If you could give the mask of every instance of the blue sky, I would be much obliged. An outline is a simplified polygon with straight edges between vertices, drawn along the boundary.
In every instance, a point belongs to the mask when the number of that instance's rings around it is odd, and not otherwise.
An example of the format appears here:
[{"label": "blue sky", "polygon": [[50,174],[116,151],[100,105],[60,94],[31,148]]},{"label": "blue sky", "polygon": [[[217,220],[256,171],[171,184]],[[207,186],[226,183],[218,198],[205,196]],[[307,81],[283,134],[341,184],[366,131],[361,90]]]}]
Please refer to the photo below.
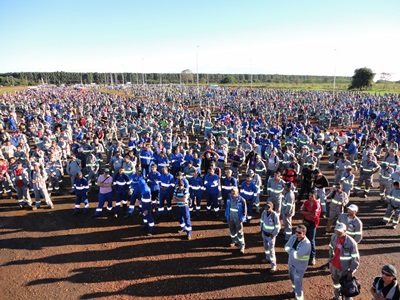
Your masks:
[{"label": "blue sky", "polygon": [[338,1],[267,1],[205,0],[199,1],[157,0],[149,1],[57,0],[0,0],[0,72],[24,71],[125,72],[141,72],[178,73],[187,68],[200,73],[244,73],[267,74],[324,75],[335,75],[352,76],[356,68],[369,67],[377,73],[376,80],[383,71],[392,74],[392,80],[400,80],[400,16],[400,0],[374,1],[364,0]]}]

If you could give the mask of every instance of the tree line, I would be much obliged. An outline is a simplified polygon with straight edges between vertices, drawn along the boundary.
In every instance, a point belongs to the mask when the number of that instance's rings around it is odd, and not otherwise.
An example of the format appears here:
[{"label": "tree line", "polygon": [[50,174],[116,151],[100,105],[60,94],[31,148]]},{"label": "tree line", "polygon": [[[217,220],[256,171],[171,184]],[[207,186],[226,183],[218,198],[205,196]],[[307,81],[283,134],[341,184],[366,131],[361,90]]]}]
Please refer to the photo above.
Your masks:
[{"label": "tree line", "polygon": [[[163,84],[172,83],[177,84],[181,83],[188,84],[193,84],[197,83],[197,74],[189,72],[181,73],[107,73],[89,72],[83,73],[58,71],[56,72],[22,72],[0,73],[0,86],[36,85],[41,83],[59,85],[64,84],[68,85],[75,84],[93,84],[91,83],[111,85],[124,84],[130,82],[133,84]],[[333,82],[333,76],[290,75],[268,74],[199,74],[199,84],[230,84],[234,83],[239,84],[260,83],[280,83],[309,84],[328,83]],[[346,77],[336,76],[336,83],[350,84],[352,77]]]}]

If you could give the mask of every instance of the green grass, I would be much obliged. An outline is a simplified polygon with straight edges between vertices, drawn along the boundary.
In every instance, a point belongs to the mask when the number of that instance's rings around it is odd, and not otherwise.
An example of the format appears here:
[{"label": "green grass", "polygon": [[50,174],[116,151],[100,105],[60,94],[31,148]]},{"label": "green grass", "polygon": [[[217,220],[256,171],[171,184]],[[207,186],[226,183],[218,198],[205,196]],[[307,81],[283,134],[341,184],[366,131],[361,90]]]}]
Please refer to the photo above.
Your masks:
[{"label": "green grass", "polygon": [[5,93],[14,93],[18,91],[21,91],[27,89],[28,86],[5,86],[7,87],[0,86],[0,95],[1,95]]}]

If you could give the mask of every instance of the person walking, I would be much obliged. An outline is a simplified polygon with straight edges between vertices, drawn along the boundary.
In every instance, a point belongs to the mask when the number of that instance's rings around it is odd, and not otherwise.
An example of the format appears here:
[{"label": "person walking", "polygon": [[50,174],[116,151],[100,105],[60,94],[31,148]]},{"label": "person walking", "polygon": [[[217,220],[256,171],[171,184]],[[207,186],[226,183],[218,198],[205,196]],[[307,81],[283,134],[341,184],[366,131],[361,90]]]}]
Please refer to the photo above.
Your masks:
[{"label": "person walking", "polygon": [[362,240],[363,232],[363,224],[362,222],[356,215],[358,211],[358,206],[354,204],[352,204],[347,207],[347,213],[342,213],[339,217],[337,222],[345,224],[347,228],[347,235],[351,236],[358,244]]},{"label": "person walking", "polygon": [[311,246],[310,242],[306,236],[307,228],[303,225],[298,225],[296,228],[295,234],[291,236],[285,245],[285,251],[289,254],[288,261],[288,267],[289,277],[292,284],[293,292],[288,293],[288,296],[297,300],[304,300],[302,284],[303,284],[303,278],[308,266],[308,262],[310,257],[311,251]]},{"label": "person walking", "polygon": [[[352,279],[359,266],[359,262],[360,258],[356,241],[348,235],[346,233],[346,225],[342,223],[337,223],[335,227],[335,234],[333,234],[330,241],[329,250],[329,258],[331,278],[332,278],[334,291],[334,299],[339,300],[340,292],[340,280],[343,276],[347,276],[348,280]],[[345,296],[344,300],[350,300],[351,298]]]},{"label": "person walking", "polygon": [[[265,207],[265,209],[262,213],[260,219],[261,234],[263,241],[263,246],[265,254],[265,259],[262,260],[263,263],[270,263],[271,267],[269,271],[271,273],[275,273],[277,269],[276,257],[275,252],[275,247],[276,237],[280,230],[280,223],[279,216],[273,209],[273,203],[270,201],[268,201]],[[294,202],[294,196],[293,198],[293,204]]]},{"label": "person walking", "polygon": [[246,201],[243,197],[239,195],[239,189],[235,186],[230,190],[230,194],[226,204],[225,214],[228,224],[230,232],[231,240],[230,246],[233,247],[238,246],[241,253],[243,254],[245,250],[245,243],[243,227],[243,223],[246,219],[247,213],[247,208]]},{"label": "person walking", "polygon": [[399,222],[400,214],[400,183],[396,181],[393,183],[393,187],[388,197],[388,205],[386,210],[385,215],[381,221],[380,222],[381,225],[385,225],[389,223],[393,216],[392,225],[392,229],[396,229]]}]

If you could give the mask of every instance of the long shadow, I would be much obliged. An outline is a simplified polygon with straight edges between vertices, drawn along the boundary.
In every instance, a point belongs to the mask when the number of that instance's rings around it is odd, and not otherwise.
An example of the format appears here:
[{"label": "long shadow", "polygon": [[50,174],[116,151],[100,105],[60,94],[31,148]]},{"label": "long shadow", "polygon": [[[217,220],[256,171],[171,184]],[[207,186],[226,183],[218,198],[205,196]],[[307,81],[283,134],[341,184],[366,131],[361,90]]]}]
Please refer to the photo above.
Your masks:
[{"label": "long shadow", "polygon": [[395,254],[400,252],[400,248],[398,246],[394,246],[392,247],[375,247],[371,249],[359,249],[360,256],[361,258],[364,256],[368,256],[380,254],[386,254],[388,253]]}]

